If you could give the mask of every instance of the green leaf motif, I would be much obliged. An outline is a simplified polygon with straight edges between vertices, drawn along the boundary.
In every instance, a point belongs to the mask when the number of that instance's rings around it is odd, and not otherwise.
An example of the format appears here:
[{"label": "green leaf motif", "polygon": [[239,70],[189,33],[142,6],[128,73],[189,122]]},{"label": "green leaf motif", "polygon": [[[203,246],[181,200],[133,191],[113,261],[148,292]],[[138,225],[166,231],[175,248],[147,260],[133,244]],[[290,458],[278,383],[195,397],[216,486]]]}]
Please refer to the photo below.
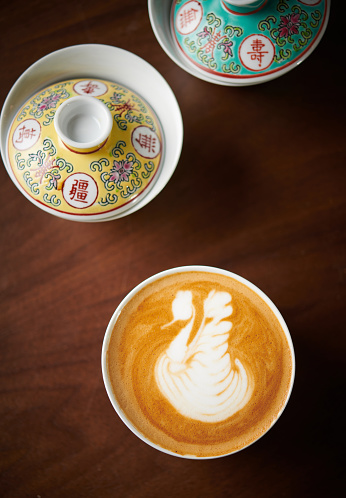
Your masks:
[{"label": "green leaf motif", "polygon": [[184,43],[184,44],[186,47],[190,52],[191,53],[195,53],[197,49],[195,44],[193,40],[190,41],[189,37],[187,37],[183,39]]},{"label": "green leaf motif", "polygon": [[136,170],[140,170],[141,168],[141,163],[136,157],[133,153],[128,153],[126,156],[127,161],[132,162],[133,162],[134,166],[134,167]]},{"label": "green leaf motif", "polygon": [[114,106],[111,102],[107,102],[103,99],[100,98],[99,100],[110,110],[113,110]]},{"label": "green leaf motif", "polygon": [[[287,41],[287,39],[283,37],[275,36],[274,39],[279,47],[284,47],[286,45]],[[272,38],[273,36],[274,31],[277,33],[278,33],[278,30],[276,29],[272,30],[271,34]]]},{"label": "green leaf motif", "polygon": [[290,58],[292,53],[293,52],[289,49],[280,49],[278,56],[277,53],[274,58],[274,60],[278,63],[280,63]]},{"label": "green leaf motif", "polygon": [[27,116],[27,112],[30,108],[30,106],[28,105],[26,105],[19,114],[17,118],[17,121],[21,121],[23,119]]},{"label": "green leaf motif", "polygon": [[289,6],[287,2],[287,0],[280,0],[277,7],[277,10],[282,13],[287,9],[289,8]]},{"label": "green leaf motif", "polygon": [[142,123],[144,119],[144,118],[143,114],[140,114],[137,116],[132,113],[134,111],[130,111],[125,114],[125,119],[127,119],[129,123],[135,123],[133,122]]},{"label": "green leaf motif", "polygon": [[18,170],[23,170],[25,167],[25,159],[21,157],[21,153],[17,153],[15,156],[16,165]]},{"label": "green leaf motif", "polygon": [[300,21],[307,21],[309,17],[309,16],[306,11],[302,10],[301,6],[295,5],[292,8],[292,12],[295,13],[299,13],[300,15]]},{"label": "green leaf motif", "polygon": [[57,187],[57,182],[60,178],[61,180],[61,175],[59,174],[59,170],[56,168],[54,168],[46,173],[45,176],[49,181],[48,185],[46,185],[45,189],[48,190],[56,189]]},{"label": "green leaf motif", "polygon": [[145,121],[146,125],[154,132],[156,132],[156,129],[154,121],[150,116],[146,116]]},{"label": "green leaf motif", "polygon": [[127,185],[125,192],[123,189],[120,193],[121,197],[125,199],[132,195],[133,194],[141,187],[142,183],[141,179],[137,177],[138,178],[131,178],[132,189],[128,186]]},{"label": "green leaf motif", "polygon": [[127,130],[127,121],[121,118],[122,117],[118,114],[114,116],[114,120],[120,129],[124,131]]},{"label": "green leaf motif", "polygon": [[116,203],[118,200],[118,196],[115,194],[113,194],[107,193],[105,198],[101,198],[98,204],[102,206],[106,206],[110,204],[116,204]]},{"label": "green leaf motif", "polygon": [[231,25],[226,25],[226,27],[224,29],[224,33],[230,37],[233,37],[235,32],[234,27]]},{"label": "green leaf motif", "polygon": [[27,164],[29,168],[31,167],[32,163],[32,162],[36,162],[40,166],[42,165],[46,156],[46,154],[40,150],[38,150],[37,153],[30,153],[29,155],[29,159],[27,160]]},{"label": "green leaf motif", "polygon": [[26,184],[30,190],[31,190],[32,194],[37,195],[41,192],[40,191],[38,183],[34,181],[32,177],[30,176],[30,172],[26,171],[23,175],[23,178]]},{"label": "green leaf motif", "polygon": [[222,22],[221,23],[221,19],[214,15],[216,14],[212,13],[211,13],[206,16],[206,19],[209,25],[214,24],[215,24],[215,27],[220,27]]},{"label": "green leaf motif", "polygon": [[52,110],[46,114],[45,119],[46,120],[41,123],[45,126],[48,126],[53,121],[55,114],[56,110]]},{"label": "green leaf motif", "polygon": [[144,167],[146,171],[143,171],[141,174],[142,178],[144,179],[148,179],[153,171],[155,167],[154,163],[152,161],[148,161],[148,163],[144,163]]},{"label": "green leaf motif", "polygon": [[45,193],[43,197],[43,199],[47,204],[51,204],[55,207],[59,206],[61,204],[61,200],[57,198],[56,199],[56,194],[54,194],[49,197],[47,193]]},{"label": "green leaf motif", "polygon": [[266,30],[270,31],[271,27],[271,22],[274,26],[277,21],[276,17],[272,16],[267,16],[267,18],[266,19],[261,21],[258,25],[258,29],[261,31],[265,31]]},{"label": "green leaf motif", "polygon": [[217,64],[214,58],[210,57],[201,50],[198,50],[197,53],[197,58],[206,66],[211,69],[215,69],[217,68]]},{"label": "green leaf motif", "polygon": [[61,89],[74,83],[74,81],[68,81],[64,82],[61,82],[56,84],[53,88],[56,89]]},{"label": "green leaf motif", "polygon": [[125,142],[121,140],[117,142],[114,148],[113,148],[111,153],[113,157],[118,158],[119,156],[124,154],[124,149],[123,151],[122,147],[126,147],[126,142]]},{"label": "green leaf motif", "polygon": [[73,165],[62,158],[58,158],[56,161],[56,165],[58,166],[60,171],[64,170],[65,168],[68,173],[71,173],[74,169]]},{"label": "green leaf motif", "polygon": [[222,69],[224,73],[229,73],[236,74],[240,72],[241,68],[241,66],[232,61],[228,66],[225,64],[223,64]]},{"label": "green leaf motif", "polygon": [[297,51],[301,50],[299,49],[305,47],[312,36],[312,32],[309,28],[308,30],[301,32],[301,34],[303,38],[299,39],[298,42],[299,46],[296,44],[292,47]]},{"label": "green leaf motif", "polygon": [[319,24],[322,17],[322,15],[320,11],[317,10],[311,14],[313,21],[310,21],[310,26],[313,28],[317,28]]},{"label": "green leaf motif", "polygon": [[103,167],[105,167],[109,166],[109,160],[106,158],[101,158],[101,159],[97,161],[93,161],[90,165],[90,169],[95,173],[97,169],[100,173],[103,169]]},{"label": "green leaf motif", "polygon": [[238,37],[242,36],[242,35],[244,31],[242,28],[238,27],[234,27],[234,31],[236,36]]},{"label": "green leaf motif", "polygon": [[49,155],[52,156],[56,154],[56,148],[53,143],[51,139],[47,138],[46,137],[43,141],[43,150],[48,152]]},{"label": "green leaf motif", "polygon": [[103,172],[100,177],[105,186],[106,190],[110,191],[114,190],[116,186],[116,182],[114,180],[110,181],[109,182],[110,174],[109,172]]},{"label": "green leaf motif", "polygon": [[216,70],[217,68],[217,64],[214,58],[210,58],[208,62],[208,65],[209,69]]},{"label": "green leaf motif", "polygon": [[144,104],[137,96],[133,95],[131,95],[132,100],[137,103],[141,112],[145,113],[149,112],[148,111]]}]

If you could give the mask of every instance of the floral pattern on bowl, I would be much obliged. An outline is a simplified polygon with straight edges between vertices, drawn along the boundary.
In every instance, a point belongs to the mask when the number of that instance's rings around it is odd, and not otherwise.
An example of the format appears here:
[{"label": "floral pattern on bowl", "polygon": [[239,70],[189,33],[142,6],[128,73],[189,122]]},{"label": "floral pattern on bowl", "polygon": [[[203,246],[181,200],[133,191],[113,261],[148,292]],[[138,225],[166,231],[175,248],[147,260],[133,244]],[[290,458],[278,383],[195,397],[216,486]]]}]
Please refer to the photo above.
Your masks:
[{"label": "floral pattern on bowl", "polygon": [[229,3],[222,0],[174,0],[171,13],[171,28],[176,47],[185,60],[196,69],[216,78],[237,82],[248,80],[248,84],[265,81],[286,72],[294,67],[315,48],[327,24],[329,11],[329,0],[262,0],[259,7],[247,11],[234,7]]}]

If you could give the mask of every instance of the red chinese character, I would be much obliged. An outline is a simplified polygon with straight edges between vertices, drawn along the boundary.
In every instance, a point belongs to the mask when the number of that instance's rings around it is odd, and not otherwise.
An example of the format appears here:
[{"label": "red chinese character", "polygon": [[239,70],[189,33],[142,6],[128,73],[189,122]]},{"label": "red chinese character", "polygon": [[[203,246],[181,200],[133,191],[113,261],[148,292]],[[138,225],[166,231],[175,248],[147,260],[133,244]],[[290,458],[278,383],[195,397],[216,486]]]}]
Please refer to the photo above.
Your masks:
[{"label": "red chinese character", "polygon": [[212,58],[214,57],[214,51],[216,46],[221,40],[225,38],[225,34],[224,36],[222,36],[220,31],[216,33],[215,32],[215,27],[213,31],[210,35],[210,39],[209,40],[202,48],[207,54],[210,53]]},{"label": "red chinese character", "polygon": [[135,105],[128,100],[127,102],[118,104],[112,104],[114,107],[115,112],[121,116],[122,116],[122,114],[128,111],[134,110],[137,111],[137,109],[135,109]]},{"label": "red chinese character", "polygon": [[139,137],[135,139],[139,144],[141,148],[147,149],[150,153],[155,153],[156,142],[156,138],[145,134],[139,133]]},{"label": "red chinese character", "polygon": [[35,177],[41,178],[40,179],[40,185],[42,182],[44,177],[47,172],[55,167],[54,163],[55,159],[49,158],[45,160],[45,161],[42,165],[35,169],[32,170],[35,171]]},{"label": "red chinese character", "polygon": [[197,17],[198,10],[191,8],[187,10],[183,10],[180,14],[180,28],[182,29],[186,28],[189,24],[195,21]]},{"label": "red chinese character", "polygon": [[88,190],[89,182],[86,180],[80,180],[76,179],[73,184],[69,193],[70,197],[71,200],[75,200],[81,202],[87,203],[86,199],[88,194]]},{"label": "red chinese character", "polygon": [[268,54],[268,51],[264,51],[262,50],[265,46],[265,44],[259,39],[254,39],[251,45],[252,51],[253,52],[246,52],[251,56],[251,60],[255,60],[259,61],[259,66],[260,68],[262,64],[262,60],[265,54]]},{"label": "red chinese character", "polygon": [[93,84],[90,80],[87,84],[81,87],[84,93],[89,94],[94,93],[94,91],[98,89],[98,85],[97,84]]},{"label": "red chinese character", "polygon": [[18,143],[22,143],[24,139],[30,139],[34,137],[37,131],[32,128],[30,129],[25,127],[25,125],[23,125],[23,127],[18,129],[19,133],[19,136],[17,140],[15,141]]}]

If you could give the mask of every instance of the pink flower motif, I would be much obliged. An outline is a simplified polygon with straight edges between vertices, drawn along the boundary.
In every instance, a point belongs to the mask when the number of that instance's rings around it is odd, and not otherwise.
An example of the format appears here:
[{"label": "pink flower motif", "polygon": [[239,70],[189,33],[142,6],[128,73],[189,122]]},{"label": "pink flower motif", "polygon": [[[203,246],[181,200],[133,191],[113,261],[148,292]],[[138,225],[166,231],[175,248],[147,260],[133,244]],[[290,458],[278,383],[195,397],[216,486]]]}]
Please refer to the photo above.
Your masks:
[{"label": "pink flower motif", "polygon": [[197,36],[201,38],[202,40],[202,38],[206,38],[206,37],[210,38],[211,34],[211,32],[206,28],[208,27],[204,27],[203,31],[199,33],[197,33]]},{"label": "pink flower motif", "polygon": [[279,16],[281,17],[281,21],[279,27],[279,37],[287,38],[292,35],[297,34],[299,33],[300,19],[300,15],[299,13],[297,14],[289,14],[286,16]]},{"label": "pink flower motif", "polygon": [[224,53],[229,55],[229,56],[233,57],[233,52],[231,46],[232,48],[233,42],[231,41],[227,41],[229,42],[224,42],[219,44],[218,48],[224,47]]},{"label": "pink flower motif", "polygon": [[59,100],[61,96],[60,94],[52,94],[42,99],[41,103],[38,107],[39,110],[41,111],[46,110],[51,108],[55,108],[57,103]]},{"label": "pink flower motif", "polygon": [[54,164],[55,158],[49,158],[44,161],[44,163],[37,168],[32,171],[35,171],[35,177],[39,178],[40,180],[40,185],[42,182],[44,177],[49,170],[53,169],[57,166]]},{"label": "pink flower motif", "polygon": [[115,183],[119,183],[123,181],[128,181],[130,176],[133,171],[133,162],[127,161],[128,160],[115,161],[114,159],[114,165],[110,172],[111,174],[109,180],[110,181],[114,181]]}]

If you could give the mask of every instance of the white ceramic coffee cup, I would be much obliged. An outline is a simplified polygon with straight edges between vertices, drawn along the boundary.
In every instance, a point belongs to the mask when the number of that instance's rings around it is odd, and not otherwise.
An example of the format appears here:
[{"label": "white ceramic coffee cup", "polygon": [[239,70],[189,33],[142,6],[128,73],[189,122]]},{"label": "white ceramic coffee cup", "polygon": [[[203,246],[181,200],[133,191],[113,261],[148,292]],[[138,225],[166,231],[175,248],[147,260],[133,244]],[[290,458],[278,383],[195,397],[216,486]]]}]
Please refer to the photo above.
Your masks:
[{"label": "white ceramic coffee cup", "polygon": [[[293,386],[295,374],[295,359],[293,343],[287,326],[281,314],[278,309],[274,304],[260,289],[250,282],[240,276],[229,271],[213,267],[205,266],[184,266],[163,271],[150,277],[142,282],[129,292],[119,305],[112,316],[105,333],[102,349],[101,360],[102,373],[105,386],[107,393],[113,407],[120,418],[131,431],[144,442],[156,449],[168,454],[179,457],[198,460],[219,458],[223,456],[227,456],[242,450],[251,445],[259,439],[274,425],[281,415],[285,408],[290,397]],[[256,293],[268,306],[273,311],[285,334],[290,349],[292,360],[292,370],[289,388],[287,394],[285,401],[280,411],[270,427],[261,436],[251,443],[236,451],[222,455],[207,457],[199,457],[192,455],[183,455],[172,452],[154,443],[144,435],[134,426],[120,406],[113,391],[108,371],[107,362],[107,351],[114,327],[120,314],[129,301],[141,290],[148,285],[163,277],[177,273],[188,272],[192,271],[205,272],[224,275],[234,279],[248,287]]]}]

